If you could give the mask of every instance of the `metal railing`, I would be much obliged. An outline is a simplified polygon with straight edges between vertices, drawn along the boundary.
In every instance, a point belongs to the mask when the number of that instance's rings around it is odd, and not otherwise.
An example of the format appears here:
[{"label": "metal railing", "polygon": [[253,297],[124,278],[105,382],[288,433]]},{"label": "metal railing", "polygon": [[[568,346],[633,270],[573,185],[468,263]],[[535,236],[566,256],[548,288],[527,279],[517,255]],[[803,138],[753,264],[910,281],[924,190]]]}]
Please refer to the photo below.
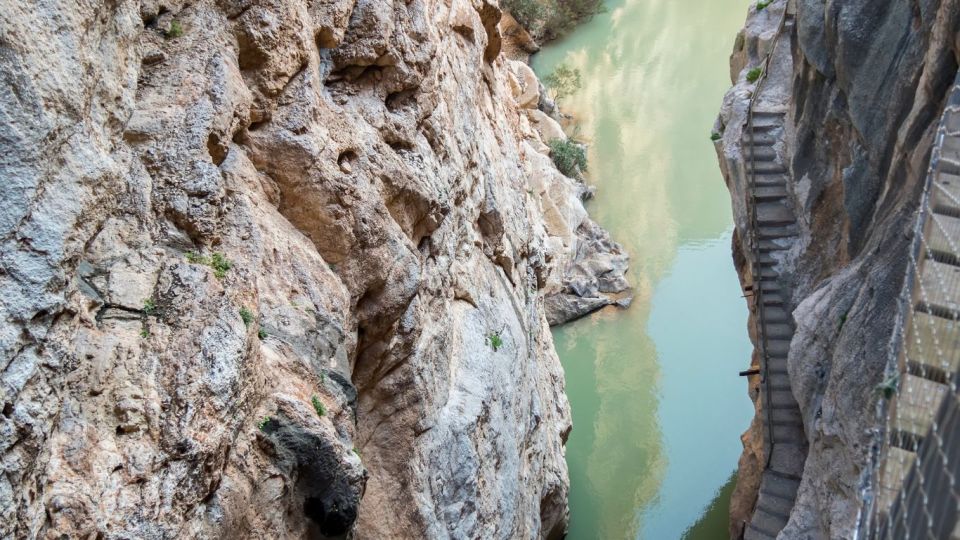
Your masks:
[{"label": "metal railing", "polygon": [[864,492],[866,504],[859,523],[858,539],[959,539],[958,517],[960,510],[960,366],[960,76],[958,72],[935,139],[917,216],[895,331],[890,343],[886,381],[878,388],[887,395],[877,403],[882,426],[879,432],[879,449],[873,453]]}]

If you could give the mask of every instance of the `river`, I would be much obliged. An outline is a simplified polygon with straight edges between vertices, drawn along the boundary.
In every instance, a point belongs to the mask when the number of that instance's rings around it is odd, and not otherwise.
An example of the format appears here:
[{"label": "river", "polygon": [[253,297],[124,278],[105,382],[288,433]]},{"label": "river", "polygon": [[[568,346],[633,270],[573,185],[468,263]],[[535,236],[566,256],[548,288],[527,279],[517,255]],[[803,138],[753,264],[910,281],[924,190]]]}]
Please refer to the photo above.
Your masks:
[{"label": "river", "polygon": [[590,181],[599,187],[589,211],[630,252],[635,301],[626,312],[611,308],[555,330],[554,339],[565,369],[574,425],[567,447],[571,484],[571,539],[721,539],[727,536],[727,507],[740,449],[739,437],[753,416],[744,381],[736,373],[748,365],[751,348],[746,331],[747,311],[729,253],[732,221],[729,201],[709,134],[723,95],[729,85],[728,56],[749,4],[746,0],[608,0],[606,11],[533,57],[533,67],[542,78],[562,62],[581,70],[583,89],[562,101],[563,109],[578,117],[579,137],[589,142]]}]

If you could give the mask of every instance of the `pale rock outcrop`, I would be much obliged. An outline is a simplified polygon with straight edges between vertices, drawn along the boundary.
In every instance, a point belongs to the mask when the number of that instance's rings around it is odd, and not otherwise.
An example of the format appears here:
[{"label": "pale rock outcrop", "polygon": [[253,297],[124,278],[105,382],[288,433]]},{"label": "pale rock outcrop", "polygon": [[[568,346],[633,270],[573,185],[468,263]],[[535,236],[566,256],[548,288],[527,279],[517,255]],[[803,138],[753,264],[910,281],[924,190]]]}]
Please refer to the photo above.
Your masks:
[{"label": "pale rock outcrop", "polygon": [[562,446],[571,427],[561,368],[550,336],[544,298],[563,290],[568,268],[585,251],[602,255],[588,270],[605,289],[611,267],[626,267],[626,256],[587,218],[581,203],[582,184],[559,174],[531,144],[541,139],[515,98],[512,68],[500,54],[499,8],[488,0],[377,2],[369,0],[117,0],[35,4],[0,0],[0,148],[0,473],[0,537],[337,537],[351,530],[357,538],[466,537],[560,537],[566,526],[567,475]]},{"label": "pale rock outcrop", "polygon": [[[876,425],[876,385],[882,381],[897,312],[897,299],[904,280],[912,227],[936,127],[960,61],[960,4],[954,0],[935,0],[916,4],[798,0],[792,67],[771,66],[770,94],[761,94],[768,103],[787,105],[786,145],[778,151],[786,157],[792,179],[788,196],[797,215],[800,235],[793,249],[783,254],[778,267],[793,295],[787,303],[797,327],[788,358],[791,387],[800,406],[809,447],[797,501],[781,538],[852,538],[863,502],[862,492]],[[758,65],[769,46],[785,2],[780,0],[758,13],[753,7],[731,58],[733,87],[725,98],[716,130],[724,133],[717,149],[731,195],[735,218],[734,259],[742,276],[748,274],[753,255],[747,244],[746,167],[740,143],[751,87],[744,79],[747,68]],[[762,433],[756,423],[744,436],[745,450],[741,463],[740,484],[732,502],[733,528],[752,512],[758,466],[762,468]]]}]

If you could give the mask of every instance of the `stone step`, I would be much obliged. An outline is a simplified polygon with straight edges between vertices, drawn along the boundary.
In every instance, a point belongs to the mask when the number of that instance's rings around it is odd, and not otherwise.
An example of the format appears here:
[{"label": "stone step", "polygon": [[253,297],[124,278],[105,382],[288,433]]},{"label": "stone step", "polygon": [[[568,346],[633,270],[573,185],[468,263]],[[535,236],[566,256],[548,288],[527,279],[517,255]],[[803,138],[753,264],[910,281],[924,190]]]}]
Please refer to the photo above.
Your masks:
[{"label": "stone step", "polygon": [[789,250],[791,246],[789,246],[786,242],[782,242],[772,241],[767,240],[765,241],[759,241],[759,249],[761,253],[765,252],[782,251]]},{"label": "stone step", "polygon": [[771,324],[766,325],[764,328],[764,332],[768,339],[784,339],[788,340],[792,338],[794,332],[792,327],[788,324]]},{"label": "stone step", "polygon": [[777,153],[773,147],[765,146],[756,146],[758,147],[747,148],[744,154],[744,159],[748,164],[752,158],[754,162],[769,161],[775,161],[777,158]]},{"label": "stone step", "polygon": [[[805,445],[775,444],[772,449],[770,463],[771,470],[781,475],[789,478],[800,477],[803,471],[807,452]],[[786,496],[781,498],[788,499]]]},{"label": "stone step", "polygon": [[757,219],[761,226],[781,226],[794,224],[796,220],[791,210],[783,204],[778,202],[765,202],[756,205]]},{"label": "stone step", "polygon": [[787,407],[781,407],[777,408],[771,408],[768,413],[772,422],[787,424],[802,425],[803,422],[801,413],[799,408]]},{"label": "stone step", "polygon": [[774,443],[802,444],[805,440],[805,435],[801,425],[772,425]]},{"label": "stone step", "polygon": [[779,261],[771,256],[768,252],[762,252],[756,262],[761,266],[775,266]]},{"label": "stone step", "polygon": [[748,523],[744,533],[743,540],[775,540],[777,532],[776,534],[771,534],[754,527],[753,525]]},{"label": "stone step", "polygon": [[775,133],[767,132],[752,132],[752,138],[749,130],[745,130],[742,138],[742,142],[745,148],[752,146],[754,147],[763,146],[771,146],[778,142],[779,138]]},{"label": "stone step", "polygon": [[775,185],[769,186],[759,186],[754,188],[753,196],[756,201],[776,201],[788,198],[787,197],[787,191],[784,183]]},{"label": "stone step", "polygon": [[[788,376],[787,360],[783,357],[772,357],[768,359],[767,368],[767,373],[769,377]],[[782,406],[793,407],[797,404],[793,401]]]},{"label": "stone step", "polygon": [[[789,350],[790,344],[790,340],[778,340],[770,339],[770,336],[767,336],[767,342],[766,344],[767,354],[772,357],[786,357]],[[765,317],[769,310],[765,310]]]},{"label": "stone step", "polygon": [[790,314],[780,307],[773,307],[769,308],[765,308],[763,313],[764,319],[764,323],[771,324],[775,324],[791,322]]},{"label": "stone step", "polygon": [[[784,302],[783,298],[777,293],[762,293],[761,298],[761,303],[765,306],[783,306]],[[773,336],[767,335],[768,339]]]},{"label": "stone step", "polygon": [[798,407],[797,403],[791,391],[785,390],[770,390],[770,401],[772,407]]},{"label": "stone step", "polygon": [[780,173],[775,174],[763,173],[754,174],[753,183],[754,190],[765,187],[785,187],[789,181],[789,177],[787,175]]},{"label": "stone step", "polygon": [[758,505],[751,520],[751,525],[756,528],[767,533],[771,533],[778,534],[786,524],[788,520],[788,516],[770,513],[768,510]]},{"label": "stone step", "polygon": [[754,273],[755,281],[758,277],[761,280],[771,280],[779,278],[779,273],[774,268],[759,266],[758,264],[759,272]]},{"label": "stone step", "polygon": [[762,506],[772,512],[783,515],[787,515],[791,512],[795,502],[793,499],[778,496],[769,492],[759,491],[758,507]]},{"label": "stone step", "polygon": [[785,475],[769,469],[762,473],[760,491],[772,493],[778,496],[792,500],[795,500],[797,491],[800,483],[799,480],[789,475]]},{"label": "stone step", "polygon": [[766,240],[774,240],[797,237],[798,233],[795,225],[793,226],[769,227],[761,227],[757,234],[757,239],[761,241]]},{"label": "stone step", "polygon": [[787,168],[782,164],[776,161],[754,161],[753,164],[752,169],[755,174],[783,174],[787,173]]}]

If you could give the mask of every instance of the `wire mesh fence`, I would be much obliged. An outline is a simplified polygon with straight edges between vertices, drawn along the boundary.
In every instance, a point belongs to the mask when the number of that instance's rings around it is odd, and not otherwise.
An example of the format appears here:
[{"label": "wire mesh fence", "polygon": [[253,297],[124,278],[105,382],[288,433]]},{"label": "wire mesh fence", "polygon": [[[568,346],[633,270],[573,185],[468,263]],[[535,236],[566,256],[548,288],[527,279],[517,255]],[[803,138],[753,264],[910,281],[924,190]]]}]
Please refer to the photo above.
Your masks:
[{"label": "wire mesh fence", "polygon": [[957,517],[960,506],[960,397],[960,226],[960,77],[958,73],[937,133],[914,233],[914,247],[911,251],[904,290],[905,314],[899,318],[891,349],[890,376],[879,388],[886,398],[882,442],[872,484],[876,486],[868,494],[867,519],[860,533],[860,538],[881,539],[960,539]]}]

